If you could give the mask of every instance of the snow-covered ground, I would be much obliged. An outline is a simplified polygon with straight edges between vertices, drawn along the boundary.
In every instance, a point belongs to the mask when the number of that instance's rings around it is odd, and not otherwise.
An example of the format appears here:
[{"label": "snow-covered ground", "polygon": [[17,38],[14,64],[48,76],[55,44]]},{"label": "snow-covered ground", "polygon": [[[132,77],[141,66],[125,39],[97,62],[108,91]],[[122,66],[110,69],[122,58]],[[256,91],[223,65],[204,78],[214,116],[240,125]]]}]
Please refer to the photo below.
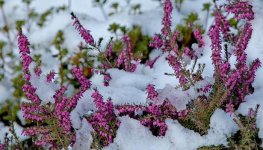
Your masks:
[{"label": "snow-covered ground", "polygon": [[[117,132],[117,135],[113,143],[104,149],[111,150],[121,149],[126,150],[144,149],[147,150],[158,150],[185,149],[189,150],[196,149],[201,146],[210,145],[227,145],[227,138],[234,134],[238,129],[238,127],[230,115],[218,108],[211,117],[210,128],[207,135],[201,135],[182,126],[178,121],[167,119],[166,123],[168,126],[167,134],[162,137],[153,136],[149,129],[140,124],[140,122],[126,116],[120,118],[121,124]],[[174,72],[165,59],[165,54],[163,54],[154,65],[152,69],[140,64],[134,73],[126,72],[122,70],[112,69],[108,71],[112,78],[109,87],[103,87],[103,77],[100,75],[95,75],[91,78],[92,86],[98,89],[105,99],[110,96],[115,104],[146,104],[146,87],[149,83],[154,84],[159,91],[177,85],[179,81],[174,77],[163,74]],[[112,34],[107,30],[109,25],[114,22],[130,27],[135,24],[140,25],[144,34],[153,35],[160,32],[161,28],[162,10],[158,2],[150,0],[132,0],[131,3],[141,3],[142,14],[129,16],[126,1],[111,0],[110,2],[120,2],[121,9],[118,14],[111,16],[106,19],[98,7],[93,7],[91,0],[72,0],[70,9],[78,15],[83,25],[90,30],[96,41],[100,37],[104,37],[106,42]],[[26,33],[32,45],[38,45],[33,53],[46,54],[45,49],[53,50],[49,46],[59,29],[65,31],[65,45],[70,51],[74,52],[81,39],[73,27],[69,11],[63,11],[49,17],[44,28],[38,28],[33,26],[29,33]],[[79,117],[95,109],[91,96],[93,91],[89,90],[84,93],[83,98],[79,101],[77,107],[71,112],[71,120],[74,128],[77,129],[77,142],[73,148],[78,149],[85,149],[90,146],[92,137],[91,135],[92,127]],[[255,18],[252,22],[253,30],[252,37],[246,50],[249,63],[258,57],[262,63],[263,61],[263,24],[263,0],[253,0],[253,9],[255,13]],[[247,116],[248,108],[254,108],[258,104],[263,105],[263,81],[262,77],[263,73],[263,67],[257,71],[257,75],[254,83],[255,91],[253,94],[246,97],[246,102],[242,103],[237,112]],[[191,12],[197,12],[199,16],[201,24],[205,26],[205,20],[206,12],[202,11],[202,4],[210,0],[185,0],[180,13],[174,9],[173,16],[173,26],[182,23],[182,18]],[[7,0],[4,8],[8,17],[8,23],[13,25],[15,20],[22,19],[26,16],[26,7],[22,5],[21,0]],[[210,40],[207,34],[208,30],[206,28],[204,54],[198,62],[207,64],[203,74],[208,81],[213,75],[213,66],[211,60],[211,55]],[[50,0],[35,0],[30,7],[34,8],[37,12],[41,13],[52,7],[57,6],[68,5],[68,0],[62,0],[58,1]],[[44,64],[43,72],[48,72],[52,70],[58,71],[58,61],[49,55],[42,56],[42,61]],[[263,108],[259,107],[256,124],[259,129],[259,137],[263,140]],[[8,89],[7,83],[0,83],[0,102],[6,99],[11,94]],[[178,99],[175,103],[184,109],[186,102],[186,95],[181,94],[177,95],[171,95],[171,99]],[[39,96],[50,100],[56,87],[42,87],[50,91],[49,95],[40,91],[38,92]],[[0,140],[3,141],[3,133],[7,132],[7,127],[2,127],[0,123]],[[150,55],[151,60],[160,54],[160,51],[154,50]],[[196,95],[189,89],[188,98],[190,99]],[[41,87],[41,82],[31,82],[38,87]],[[110,12],[109,4],[105,6],[105,11]],[[18,134],[21,133],[21,129],[16,123],[15,127],[18,129]],[[209,18],[208,24],[212,23],[213,19]],[[0,32],[0,39],[5,37]],[[15,33],[11,36],[15,40]],[[3,22],[0,17],[0,26]],[[18,54],[18,49],[13,50]]]}]

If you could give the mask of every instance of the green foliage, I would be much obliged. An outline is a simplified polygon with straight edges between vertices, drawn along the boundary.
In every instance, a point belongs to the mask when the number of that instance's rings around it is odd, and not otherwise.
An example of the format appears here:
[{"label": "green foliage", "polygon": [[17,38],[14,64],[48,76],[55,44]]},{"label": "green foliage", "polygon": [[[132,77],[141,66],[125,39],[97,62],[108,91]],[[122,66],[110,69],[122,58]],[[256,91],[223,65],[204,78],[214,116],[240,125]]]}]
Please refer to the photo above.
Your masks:
[{"label": "green foliage", "polygon": [[2,8],[4,4],[4,0],[0,0],[0,8]]},{"label": "green foliage", "polygon": [[17,117],[17,113],[20,109],[20,105],[18,101],[11,100],[7,100],[6,102],[0,105],[0,121],[6,124],[6,125],[10,125],[10,122],[18,121],[19,119]]},{"label": "green foliage", "polygon": [[203,146],[197,149],[200,150],[228,150],[228,148],[227,148],[223,145],[216,146],[212,145],[214,146]]},{"label": "green foliage", "polygon": [[196,40],[193,33],[195,29],[201,30],[199,31],[204,32],[201,25],[200,26],[197,22],[199,19],[197,14],[195,13],[191,13],[185,18],[184,19],[184,23],[176,26],[176,29],[179,33],[179,41],[178,45],[182,48],[187,47],[191,47],[192,44],[196,42]]},{"label": "green foliage", "polygon": [[22,92],[22,88],[25,82],[23,78],[23,74],[21,73],[19,74],[14,78],[12,80],[13,85],[14,89],[13,94],[14,98],[18,99],[19,98],[23,97],[24,95],[23,90]]},{"label": "green foliage", "polygon": [[93,4],[96,6],[101,5],[105,5],[107,2],[107,0],[93,0]]},{"label": "green foliage", "polygon": [[[149,36],[143,34],[141,30],[141,27],[137,26],[133,26],[132,29],[129,29],[125,27],[127,26],[122,26],[119,24],[114,23],[112,24],[111,24],[108,30],[116,35],[116,40],[114,41],[113,52],[113,53],[115,53],[116,58],[120,53],[121,52],[123,47],[122,43],[118,37],[126,34],[127,35],[129,36],[131,40],[131,44],[135,58],[140,58],[142,61],[143,63],[148,57],[148,55],[151,50],[152,49],[148,46],[151,39]],[[122,33],[119,35],[118,34],[118,33]]]},{"label": "green foliage", "polygon": [[134,26],[133,28],[128,34],[131,40],[132,45],[134,52],[134,57],[137,58],[141,58],[141,59],[143,62],[146,61],[151,50],[148,45],[151,39],[149,36],[145,35],[144,36],[141,30],[141,27],[137,26]]},{"label": "green foliage", "polygon": [[40,16],[40,20],[39,18],[38,24],[40,27],[44,27],[43,26],[47,19],[47,17],[51,15],[54,8],[51,8],[49,9],[42,14]]},{"label": "green foliage", "polygon": [[117,13],[119,8],[119,3],[115,2],[117,3],[112,3],[110,6],[111,9],[112,7],[113,11],[114,12],[109,13],[109,16],[111,16]]},{"label": "green foliage", "polygon": [[211,4],[209,3],[204,3],[203,5],[203,9],[201,10],[205,11],[209,11],[211,6]]},{"label": "green foliage", "polygon": [[28,5],[32,3],[33,0],[21,0],[25,3],[28,4]]},{"label": "green foliage", "polygon": [[210,119],[212,115],[216,109],[221,107],[222,105],[222,100],[225,99],[226,95],[226,91],[222,89],[224,89],[224,85],[218,80],[219,81],[215,81],[215,83],[212,88],[212,90],[208,98],[201,96],[191,102],[188,106],[189,113],[186,117],[179,120],[179,122],[183,124],[184,126],[193,130],[200,133],[202,135],[206,134],[209,128],[210,123]]},{"label": "green foliage", "polygon": [[139,4],[135,4],[131,6],[131,8],[130,13],[134,15],[139,14],[143,13],[142,12],[141,9],[141,5]]}]

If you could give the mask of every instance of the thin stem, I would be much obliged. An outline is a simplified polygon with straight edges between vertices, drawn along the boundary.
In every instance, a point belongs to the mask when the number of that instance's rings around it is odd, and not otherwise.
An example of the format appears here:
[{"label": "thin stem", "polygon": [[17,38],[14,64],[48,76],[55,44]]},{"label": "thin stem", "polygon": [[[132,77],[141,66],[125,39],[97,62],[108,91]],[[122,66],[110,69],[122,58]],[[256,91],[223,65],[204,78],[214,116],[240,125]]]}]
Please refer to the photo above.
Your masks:
[{"label": "thin stem", "polygon": [[[1,7],[1,11],[3,20],[4,22],[5,27],[7,27],[8,29],[8,26],[9,28],[8,23],[5,12],[3,7]],[[9,44],[9,45],[12,49],[13,45],[10,34],[9,29],[7,31],[7,37]]]},{"label": "thin stem", "polygon": [[99,8],[100,8],[105,19],[106,20],[108,20],[108,17],[106,13],[102,4],[99,4]]}]

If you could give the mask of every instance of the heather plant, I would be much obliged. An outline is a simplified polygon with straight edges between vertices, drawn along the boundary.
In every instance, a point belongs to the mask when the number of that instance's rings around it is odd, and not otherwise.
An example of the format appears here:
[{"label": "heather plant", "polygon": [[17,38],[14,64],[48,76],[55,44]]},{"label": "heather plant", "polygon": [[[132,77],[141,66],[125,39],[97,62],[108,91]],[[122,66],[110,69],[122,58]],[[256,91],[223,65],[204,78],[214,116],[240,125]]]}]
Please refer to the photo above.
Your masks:
[{"label": "heather plant", "polygon": [[[21,88],[24,94],[19,91],[14,91],[14,97],[26,97],[28,101],[23,101],[20,106],[24,117],[30,125],[24,128],[23,135],[30,136],[32,141],[38,148],[48,149],[67,149],[74,146],[78,140],[77,135],[78,129],[74,128],[70,115],[77,107],[81,99],[91,99],[95,107],[86,114],[78,116],[92,127],[92,140],[91,147],[86,148],[100,149],[113,143],[118,130],[122,123],[119,119],[124,115],[139,121],[141,125],[149,129],[153,136],[166,136],[168,127],[166,123],[167,120],[178,120],[183,126],[198,132],[202,135],[206,134],[209,128],[210,118],[217,108],[221,108],[230,115],[234,116],[234,120],[240,129],[236,134],[229,138],[229,147],[243,149],[255,149],[259,148],[260,141],[257,136],[258,130],[255,126],[255,120],[258,108],[250,110],[247,117],[239,115],[235,112],[246,96],[253,93],[253,85],[256,70],[262,65],[258,58],[250,64],[247,63],[245,50],[252,33],[251,21],[254,17],[250,2],[231,1],[223,7],[219,7],[215,4],[214,16],[215,20],[209,31],[209,36],[211,40],[212,61],[214,68],[213,80],[206,83],[207,79],[203,74],[205,65],[198,63],[198,59],[202,57],[203,49],[206,43],[203,37],[204,32],[201,26],[197,23],[198,15],[192,12],[184,20],[184,24],[172,29],[172,12],[173,8],[171,0],[165,0],[163,6],[164,16],[162,20],[162,28],[160,33],[153,36],[149,46],[155,49],[159,49],[172,69],[173,73],[167,72],[166,75],[173,76],[178,79],[179,83],[163,89],[156,89],[154,84],[149,84],[145,89],[147,96],[146,104],[114,104],[112,98],[103,97],[100,90],[111,86],[111,76],[108,71],[116,69],[133,74],[140,66],[148,66],[151,70],[161,55],[152,60],[148,60],[148,54],[152,49],[148,47],[149,37],[142,35],[139,26],[129,30],[117,24],[112,24],[109,29],[115,33],[119,30],[123,31],[122,35],[110,40],[103,51],[101,47],[102,38],[97,41],[92,35],[92,31],[86,29],[75,14],[71,13],[74,27],[85,42],[79,45],[79,51],[67,60],[68,50],[61,45],[65,42],[63,31],[59,31],[52,43],[58,51],[57,57],[60,62],[59,76],[56,80],[56,72],[52,71],[44,75],[41,68],[41,55],[32,55],[29,42],[22,29],[18,27],[18,44],[24,81],[19,82],[22,77],[21,73],[13,81],[17,88]],[[180,109],[169,96],[177,93],[171,93],[164,95],[167,89],[171,91],[176,90],[186,95],[193,91],[197,93],[187,104],[186,108]],[[0,148],[4,148],[15,140],[15,148],[22,147],[16,135],[12,129],[13,136],[2,141]],[[234,14],[234,21],[240,23],[236,27],[239,32],[235,34],[231,34],[231,23],[224,14],[225,11]],[[104,85],[100,87],[93,85],[89,79],[93,73],[103,75]],[[75,86],[74,93],[70,96],[66,94],[69,83]],[[87,51],[97,51],[99,55],[94,55],[92,60]],[[229,60],[231,56],[235,56],[236,61],[232,67]],[[202,147],[199,149],[221,148],[225,147],[220,145],[216,147]],[[49,92],[50,97],[43,97],[40,92]],[[8,104],[7,108],[13,106],[12,110],[17,111],[17,107]],[[102,4],[107,2],[102,0]],[[143,52],[143,56],[138,55]],[[90,91],[91,95],[87,96]]]}]

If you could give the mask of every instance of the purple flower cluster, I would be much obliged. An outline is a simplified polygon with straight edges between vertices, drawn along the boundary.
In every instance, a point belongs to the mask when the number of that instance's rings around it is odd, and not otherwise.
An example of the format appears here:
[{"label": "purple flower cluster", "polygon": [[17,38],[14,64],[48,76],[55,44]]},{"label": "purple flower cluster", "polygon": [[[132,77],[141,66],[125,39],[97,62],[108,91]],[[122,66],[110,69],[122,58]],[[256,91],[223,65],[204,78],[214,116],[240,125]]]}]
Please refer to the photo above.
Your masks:
[{"label": "purple flower cluster", "polygon": [[131,41],[129,36],[123,36],[122,39],[123,44],[124,42],[124,47],[118,58],[117,63],[117,67],[120,67],[123,63],[124,65],[124,69],[125,71],[134,72],[136,70],[137,64],[131,61],[135,61],[133,55],[131,44]]},{"label": "purple flower cluster", "polygon": [[[255,73],[257,69],[261,66],[261,62],[257,58],[249,67],[246,63],[247,59],[246,49],[252,33],[252,26],[249,21],[254,17],[248,17],[246,23],[241,31],[241,33],[232,39],[229,36],[230,26],[228,22],[221,12],[217,11],[215,13],[215,25],[210,28],[209,34],[211,38],[212,43],[211,48],[212,46],[212,61],[215,67],[215,75],[219,75],[220,78],[223,82],[227,90],[227,98],[222,101],[229,102],[226,105],[226,112],[233,112],[235,106],[237,106],[244,101],[245,96],[251,93],[251,88],[255,77]],[[226,60],[223,61],[221,54],[222,54],[222,47],[221,45],[222,41],[231,43],[235,43],[234,55],[236,56],[236,62],[235,67],[236,68],[232,69],[228,61],[229,57],[229,53],[225,56]],[[237,5],[241,7],[248,7],[243,11],[248,11],[253,8],[246,2],[237,2]],[[234,12],[236,13],[239,8],[235,8],[236,6],[231,5],[226,7],[227,11]],[[224,36],[222,38],[220,35],[221,32]],[[253,12],[249,14],[253,16]],[[229,41],[229,40],[237,39],[233,41]]]},{"label": "purple flower cluster", "polygon": [[227,5],[226,7],[226,11],[234,14],[236,19],[240,20],[241,19],[253,20],[254,18],[254,13],[252,9],[252,6],[251,6],[249,1],[234,1],[234,3],[230,5]]},{"label": "purple flower cluster", "polygon": [[90,31],[85,29],[81,24],[78,19],[73,12],[72,14],[71,12],[72,18],[74,20],[73,25],[78,31],[81,36],[85,41],[86,43],[90,45],[94,45],[94,40],[91,34],[90,35]]},{"label": "purple flower cluster", "polygon": [[172,67],[174,71],[176,76],[179,80],[180,85],[185,85],[188,81],[186,77],[183,73],[181,62],[179,61],[177,57],[171,54],[169,54],[166,58],[166,59],[171,67]]},{"label": "purple flower cluster", "polygon": [[91,84],[91,82],[83,75],[82,70],[77,67],[73,67],[72,70],[72,72],[74,76],[79,82],[81,85],[81,91],[85,91],[90,88]]},{"label": "purple flower cluster", "polygon": [[153,100],[157,100],[158,94],[158,93],[155,89],[153,84],[149,84],[146,89],[148,95],[147,98]]},{"label": "purple flower cluster", "polygon": [[164,16],[162,22],[163,26],[162,30],[162,34],[167,37],[171,31],[171,17],[172,11],[173,9],[172,4],[170,0],[165,0],[163,9],[164,13]]},{"label": "purple flower cluster", "polygon": [[117,118],[114,112],[114,107],[112,102],[110,99],[106,102],[103,101],[103,97],[99,92],[96,88],[91,97],[94,99],[95,106],[96,104],[97,111],[90,116],[87,117],[88,122],[90,123],[95,131],[98,135],[104,146],[108,145],[113,142],[113,139],[116,134],[116,130],[117,130],[120,124],[120,122]]},{"label": "purple flower cluster", "polygon": [[[29,43],[25,35],[23,35],[21,29],[18,34],[18,42],[23,68],[24,75],[26,82],[23,86],[23,90],[26,96],[32,103],[24,102],[21,105],[21,109],[23,113],[24,118],[39,123],[39,125],[37,126],[24,129],[23,134],[30,136],[38,136],[38,140],[34,143],[39,146],[45,146],[56,147],[56,139],[51,135],[49,127],[45,122],[48,122],[58,120],[58,125],[61,129],[59,134],[66,134],[70,135],[74,133],[72,133],[72,127],[69,115],[70,111],[74,108],[76,104],[73,100],[77,101],[76,98],[77,96],[79,98],[82,93],[88,88],[90,87],[90,82],[82,76],[80,69],[74,68],[74,73],[75,77],[79,80],[82,87],[82,91],[74,95],[72,99],[67,99],[69,98],[63,97],[63,95],[67,88],[63,86],[54,94],[55,103],[51,105],[54,105],[54,108],[52,110],[49,105],[45,105],[41,104],[41,100],[36,93],[36,88],[32,86],[30,81],[31,75],[29,70],[29,66],[32,61],[29,48]],[[52,81],[55,74],[52,70],[47,76],[47,83]],[[40,77],[41,73],[41,69],[35,69],[35,74]]]},{"label": "purple flower cluster", "polygon": [[49,75],[48,73],[47,75],[46,79],[47,77],[47,82],[52,82],[52,80],[53,80],[55,76],[55,72],[54,71],[50,71]]},{"label": "purple flower cluster", "polygon": [[196,29],[197,30],[194,30],[193,34],[194,32],[195,40],[196,38],[199,46],[199,47],[203,47],[205,44],[201,34],[200,30]]}]

